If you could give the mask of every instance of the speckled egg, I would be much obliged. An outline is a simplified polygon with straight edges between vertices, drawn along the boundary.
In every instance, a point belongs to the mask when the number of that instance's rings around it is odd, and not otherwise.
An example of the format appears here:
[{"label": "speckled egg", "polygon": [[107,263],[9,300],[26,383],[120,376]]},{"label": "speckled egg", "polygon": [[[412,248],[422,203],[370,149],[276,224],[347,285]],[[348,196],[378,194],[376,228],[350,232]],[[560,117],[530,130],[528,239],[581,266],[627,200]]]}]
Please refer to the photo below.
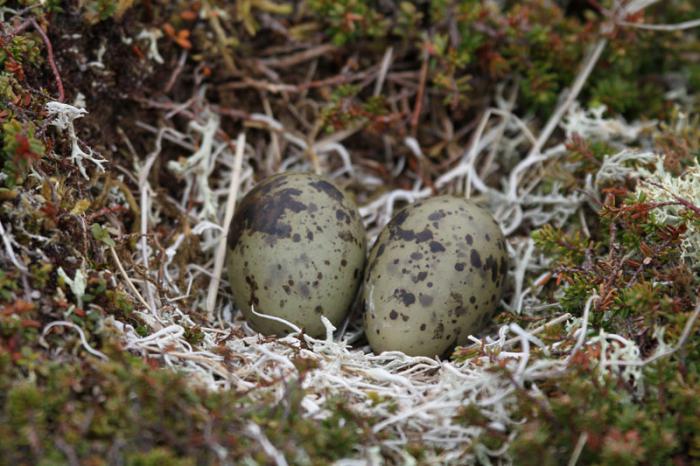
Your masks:
[{"label": "speckled egg", "polygon": [[251,311],[284,319],[303,329],[307,334],[318,337],[326,333],[320,317],[325,316],[336,326],[343,320],[351,306],[360,283],[365,260],[366,246],[365,232],[354,202],[330,181],[314,174],[289,172],[276,175],[263,180],[243,198],[232,221],[228,242],[227,266],[235,305],[241,310],[252,327],[260,333],[282,335],[292,332],[288,325],[256,315]]},{"label": "speckled egg", "polygon": [[371,347],[376,353],[397,350],[409,355],[440,356],[456,344],[466,344],[468,336],[483,327],[500,301],[507,273],[508,262],[504,236],[490,213],[465,198],[450,196],[437,196],[408,206],[396,214],[380,234],[371,250],[367,265],[363,290],[364,316],[364,328]]}]

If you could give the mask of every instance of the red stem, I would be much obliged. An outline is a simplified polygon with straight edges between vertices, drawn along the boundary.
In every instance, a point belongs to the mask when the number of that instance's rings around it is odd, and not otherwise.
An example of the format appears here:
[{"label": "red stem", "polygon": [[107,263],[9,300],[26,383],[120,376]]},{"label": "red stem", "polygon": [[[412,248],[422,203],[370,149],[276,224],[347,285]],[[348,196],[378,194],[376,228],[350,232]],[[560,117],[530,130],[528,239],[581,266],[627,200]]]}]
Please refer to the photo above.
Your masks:
[{"label": "red stem", "polygon": [[54,75],[58,92],[58,96],[57,100],[60,102],[63,102],[65,98],[64,89],[62,82],[61,77],[56,64],[54,60],[53,50],[52,45],[48,37],[44,31],[39,25],[34,18],[29,20],[32,25],[37,31],[41,36],[46,46],[47,50],[47,58],[50,66]]}]

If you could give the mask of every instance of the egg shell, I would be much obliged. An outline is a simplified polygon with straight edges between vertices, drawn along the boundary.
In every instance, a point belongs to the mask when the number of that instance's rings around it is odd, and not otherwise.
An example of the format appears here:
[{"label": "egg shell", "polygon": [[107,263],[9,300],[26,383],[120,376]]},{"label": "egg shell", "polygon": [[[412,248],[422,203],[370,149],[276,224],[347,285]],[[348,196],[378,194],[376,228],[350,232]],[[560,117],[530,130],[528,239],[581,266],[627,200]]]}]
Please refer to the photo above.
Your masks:
[{"label": "egg shell", "polygon": [[292,332],[288,325],[255,315],[252,311],[285,319],[303,329],[306,333],[316,337],[324,335],[325,329],[320,318],[322,314],[336,326],[342,322],[353,302],[362,279],[366,250],[365,232],[354,202],[331,182],[323,177],[312,174],[286,172],[263,180],[243,198],[233,218],[228,243],[227,266],[234,302],[254,329],[265,334],[283,335]]},{"label": "egg shell", "polygon": [[401,351],[409,355],[440,356],[456,344],[466,344],[469,336],[483,327],[499,303],[507,274],[508,260],[504,236],[489,212],[464,198],[452,196],[437,196],[408,206],[398,212],[381,232],[372,248],[368,259],[362,296],[364,309],[364,329],[373,352]]}]

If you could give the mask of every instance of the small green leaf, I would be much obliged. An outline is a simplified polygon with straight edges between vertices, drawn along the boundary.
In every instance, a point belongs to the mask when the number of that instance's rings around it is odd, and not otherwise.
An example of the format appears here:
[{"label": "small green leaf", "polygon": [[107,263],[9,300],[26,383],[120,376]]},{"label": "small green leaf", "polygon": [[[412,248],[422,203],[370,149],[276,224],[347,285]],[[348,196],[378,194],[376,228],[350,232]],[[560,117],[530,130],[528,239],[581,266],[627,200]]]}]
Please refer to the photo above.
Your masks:
[{"label": "small green leaf", "polygon": [[116,243],[114,241],[110,236],[108,231],[99,224],[95,223],[91,225],[91,232],[93,236],[96,240],[100,241],[111,247],[115,247]]}]

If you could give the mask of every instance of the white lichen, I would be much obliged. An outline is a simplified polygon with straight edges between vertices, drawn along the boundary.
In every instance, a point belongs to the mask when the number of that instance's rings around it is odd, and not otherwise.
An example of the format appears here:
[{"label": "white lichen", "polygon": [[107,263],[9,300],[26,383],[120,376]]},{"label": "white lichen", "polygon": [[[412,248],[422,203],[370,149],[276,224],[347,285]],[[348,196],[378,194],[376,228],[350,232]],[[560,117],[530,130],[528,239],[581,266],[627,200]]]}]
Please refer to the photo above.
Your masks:
[{"label": "white lichen", "polygon": [[[665,170],[662,157],[656,157],[653,171],[641,166],[636,172],[642,178],[636,189],[636,194],[644,196],[648,201],[672,204],[659,207],[653,210],[653,215],[657,221],[667,224],[677,225],[689,211],[688,207],[678,200],[682,200],[692,204],[696,207],[700,207],[700,164],[696,161],[690,166],[686,168],[680,176],[676,176]],[[695,213],[695,221],[686,221],[687,230],[684,235],[680,247],[683,260],[692,268],[700,268],[700,224]]]},{"label": "white lichen", "polygon": [[148,43],[147,51],[146,55],[148,59],[152,60],[159,64],[163,64],[165,59],[160,55],[158,47],[158,40],[163,37],[163,32],[157,28],[149,28],[147,29],[142,29],[136,37],[137,40],[146,40]]},{"label": "white lichen", "polygon": [[104,165],[108,161],[102,158],[89,147],[81,148],[81,142],[77,136],[74,124],[75,120],[81,118],[88,113],[84,108],[80,108],[60,102],[54,101],[46,103],[46,109],[52,125],[63,131],[67,130],[71,145],[71,152],[70,159],[78,168],[82,176],[86,179],[90,180],[83,162],[86,160],[92,162],[97,168],[98,172],[105,172]]},{"label": "white lichen", "polygon": [[65,272],[61,266],[57,272],[60,278],[70,287],[71,291],[76,298],[77,299],[78,307],[82,307],[82,300],[85,294],[87,283],[86,278],[84,274],[81,269],[77,269],[75,273],[74,278],[71,279]]}]

